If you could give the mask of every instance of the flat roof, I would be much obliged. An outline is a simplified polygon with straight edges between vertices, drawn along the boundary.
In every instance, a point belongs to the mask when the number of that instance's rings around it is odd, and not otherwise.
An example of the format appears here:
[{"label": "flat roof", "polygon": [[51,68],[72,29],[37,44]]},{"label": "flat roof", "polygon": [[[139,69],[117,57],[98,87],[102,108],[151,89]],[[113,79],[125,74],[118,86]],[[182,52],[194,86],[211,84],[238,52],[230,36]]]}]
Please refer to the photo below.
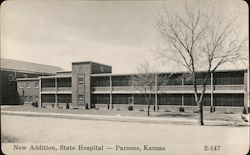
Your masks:
[{"label": "flat roof", "polygon": [[92,63],[100,65],[112,67],[112,66],[105,64],[95,62],[91,61],[75,61],[77,62],[72,62],[72,64],[91,64]]},{"label": "flat roof", "polygon": [[31,62],[27,62],[23,61],[9,59],[1,58],[1,66],[0,64],[1,69],[6,70],[17,71],[21,72],[36,73],[54,74],[57,72],[55,71],[62,71],[64,70],[60,67],[48,65],[40,64]]},{"label": "flat roof", "polygon": [[[103,76],[128,76],[133,75],[137,75],[140,73],[125,73],[125,74],[123,73],[119,74],[105,73],[103,74],[92,74],[90,75],[94,77]],[[227,69],[223,70],[216,70],[215,73],[220,72],[231,72],[238,71],[242,71],[246,72],[248,70],[246,69]],[[150,74],[168,74],[172,73],[175,74],[186,73],[189,71],[182,71],[184,72],[178,71],[174,72],[153,72]],[[205,70],[200,70],[202,71],[196,71],[199,72],[205,72]]]},{"label": "flat roof", "polygon": [[39,78],[18,78],[15,80],[20,81],[28,81],[35,80],[33,81],[38,80],[39,80]]}]

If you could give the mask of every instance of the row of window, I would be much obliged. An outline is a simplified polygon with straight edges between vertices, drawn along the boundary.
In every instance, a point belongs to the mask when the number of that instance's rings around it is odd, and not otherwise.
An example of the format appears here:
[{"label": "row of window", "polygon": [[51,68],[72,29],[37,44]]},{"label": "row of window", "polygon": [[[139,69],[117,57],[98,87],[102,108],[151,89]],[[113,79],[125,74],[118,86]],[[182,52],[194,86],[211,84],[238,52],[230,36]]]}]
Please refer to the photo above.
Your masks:
[{"label": "row of window", "polygon": [[29,103],[30,102],[34,102],[38,100],[38,96],[33,96],[23,95],[25,96],[20,96],[20,101],[21,103],[25,103],[28,102]]},{"label": "row of window", "polygon": [[25,82],[19,83],[19,87],[20,89],[25,88],[31,88],[36,87],[34,88],[39,88],[39,82],[37,81],[33,82],[27,81],[29,82]]},{"label": "row of window", "polygon": [[[57,97],[57,101],[60,103],[71,103],[72,99],[71,100],[71,95],[69,94],[58,94]],[[41,97],[41,101],[44,102],[51,103],[55,103],[56,99],[54,94],[48,94],[46,95],[42,95]]]},{"label": "row of window", "polygon": [[[158,104],[161,105],[182,105],[182,100],[185,106],[196,106],[194,98],[194,95],[191,94],[187,94],[183,95],[177,94],[169,95],[171,94],[167,94],[163,95],[158,95]],[[240,107],[244,105],[244,95],[240,94],[215,94],[213,97],[213,104],[216,106],[238,106]],[[130,104],[131,102],[132,95],[112,95],[112,103],[115,104]],[[110,102],[110,95],[106,95],[102,94],[104,95],[92,95],[91,103],[95,104],[109,104]],[[147,101],[143,95],[134,95],[134,104],[145,105],[147,105]],[[211,104],[211,96],[207,94],[206,94],[203,99],[203,105],[206,106],[210,106]],[[154,104],[154,95],[151,96],[150,105]]]},{"label": "row of window", "polygon": [[[218,73],[214,73],[213,84],[216,85],[231,85],[244,84],[244,72],[220,72]],[[158,84],[159,86],[170,85],[182,85],[182,83],[185,85],[192,85],[194,80],[189,75],[177,74],[170,75],[163,74],[159,74],[157,80],[158,78]],[[133,76],[113,76],[112,79],[112,86],[132,86],[133,84]],[[110,86],[110,81],[109,76],[104,76],[106,77],[92,77],[91,82],[92,87],[106,87]],[[197,75],[196,80],[197,84],[199,85],[203,84],[204,80],[205,74],[199,74],[201,75]],[[207,80],[207,84],[209,85],[211,84],[211,80],[210,75]]]},{"label": "row of window", "polygon": [[[57,81],[57,86],[60,87],[71,87],[71,78],[58,78]],[[55,79],[42,79],[41,84],[42,87],[55,87]]]}]

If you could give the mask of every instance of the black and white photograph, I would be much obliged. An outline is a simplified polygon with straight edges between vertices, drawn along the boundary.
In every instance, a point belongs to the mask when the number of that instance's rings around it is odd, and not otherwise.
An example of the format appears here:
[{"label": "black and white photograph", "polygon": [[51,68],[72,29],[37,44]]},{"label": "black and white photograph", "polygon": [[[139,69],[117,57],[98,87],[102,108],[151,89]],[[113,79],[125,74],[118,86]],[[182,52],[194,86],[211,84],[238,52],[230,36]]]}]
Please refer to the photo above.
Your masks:
[{"label": "black and white photograph", "polygon": [[250,146],[249,115],[250,110],[249,59],[249,10],[248,3],[242,0],[88,0],[7,0],[1,3],[0,16],[1,49],[0,56],[1,149],[2,153],[8,155],[166,155],[245,155],[249,153]]}]

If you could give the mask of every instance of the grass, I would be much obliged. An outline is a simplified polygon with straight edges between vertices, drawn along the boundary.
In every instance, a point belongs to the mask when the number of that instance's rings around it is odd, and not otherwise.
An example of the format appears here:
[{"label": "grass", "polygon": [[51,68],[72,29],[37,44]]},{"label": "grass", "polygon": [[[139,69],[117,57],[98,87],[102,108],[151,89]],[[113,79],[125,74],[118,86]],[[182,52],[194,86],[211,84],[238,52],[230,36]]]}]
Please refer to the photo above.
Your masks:
[{"label": "grass", "polygon": [[18,143],[19,141],[19,139],[15,137],[3,134],[1,134],[1,142],[4,143]]},{"label": "grass", "polygon": [[[26,111],[30,112],[47,113],[56,113],[77,114],[82,114],[95,115],[99,115],[118,116],[116,115],[123,116],[143,117],[147,117],[147,112],[145,111],[140,111],[136,110],[132,111],[124,110],[113,110],[101,109],[97,110],[93,109],[93,110],[78,109],[48,108],[39,108],[28,106],[24,106],[20,105],[22,106],[11,106],[1,107],[2,110],[11,111]],[[151,117],[158,117],[165,118],[163,117],[169,118],[169,117],[193,119],[198,119],[198,113],[193,113],[193,111],[187,111],[183,112],[166,110],[164,111],[154,111],[150,112]],[[225,121],[238,122],[242,122],[240,114],[238,114],[219,112],[211,113],[207,111],[204,111],[204,120],[212,120],[217,121],[215,120]]]}]

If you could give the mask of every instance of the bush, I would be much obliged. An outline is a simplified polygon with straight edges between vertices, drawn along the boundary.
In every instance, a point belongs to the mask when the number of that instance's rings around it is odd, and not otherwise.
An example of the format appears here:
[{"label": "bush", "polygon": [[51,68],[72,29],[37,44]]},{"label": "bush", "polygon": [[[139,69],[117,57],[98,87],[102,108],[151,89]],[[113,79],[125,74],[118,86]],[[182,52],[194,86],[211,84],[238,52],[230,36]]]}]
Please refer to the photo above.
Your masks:
[{"label": "bush", "polygon": [[144,109],[140,109],[139,111],[146,111]]},{"label": "bush", "polygon": [[242,113],[245,114],[247,114],[246,107],[244,105]]},{"label": "bush", "polygon": [[34,107],[38,107],[38,103],[36,102],[32,102],[31,106],[32,105]]},{"label": "bush", "polygon": [[128,110],[131,111],[133,111],[133,106],[128,106]]},{"label": "bush", "polygon": [[91,108],[95,108],[95,104],[91,104],[90,107]]},{"label": "bush", "polygon": [[179,110],[179,112],[185,112],[184,107],[180,107]]},{"label": "bush", "polygon": [[69,104],[67,102],[66,107],[66,109],[69,109]]},{"label": "bush", "polygon": [[166,110],[163,111],[165,112],[171,112],[171,111],[166,109]]},{"label": "bush", "polygon": [[192,112],[194,113],[199,113],[199,110],[195,110],[195,111]]},{"label": "bush", "polygon": [[228,114],[233,114],[235,113],[226,111],[223,113]]},{"label": "bush", "polygon": [[85,109],[89,109],[88,104],[87,102],[85,105]]},{"label": "bush", "polygon": [[51,108],[54,108],[54,104],[50,105],[53,107]]}]

